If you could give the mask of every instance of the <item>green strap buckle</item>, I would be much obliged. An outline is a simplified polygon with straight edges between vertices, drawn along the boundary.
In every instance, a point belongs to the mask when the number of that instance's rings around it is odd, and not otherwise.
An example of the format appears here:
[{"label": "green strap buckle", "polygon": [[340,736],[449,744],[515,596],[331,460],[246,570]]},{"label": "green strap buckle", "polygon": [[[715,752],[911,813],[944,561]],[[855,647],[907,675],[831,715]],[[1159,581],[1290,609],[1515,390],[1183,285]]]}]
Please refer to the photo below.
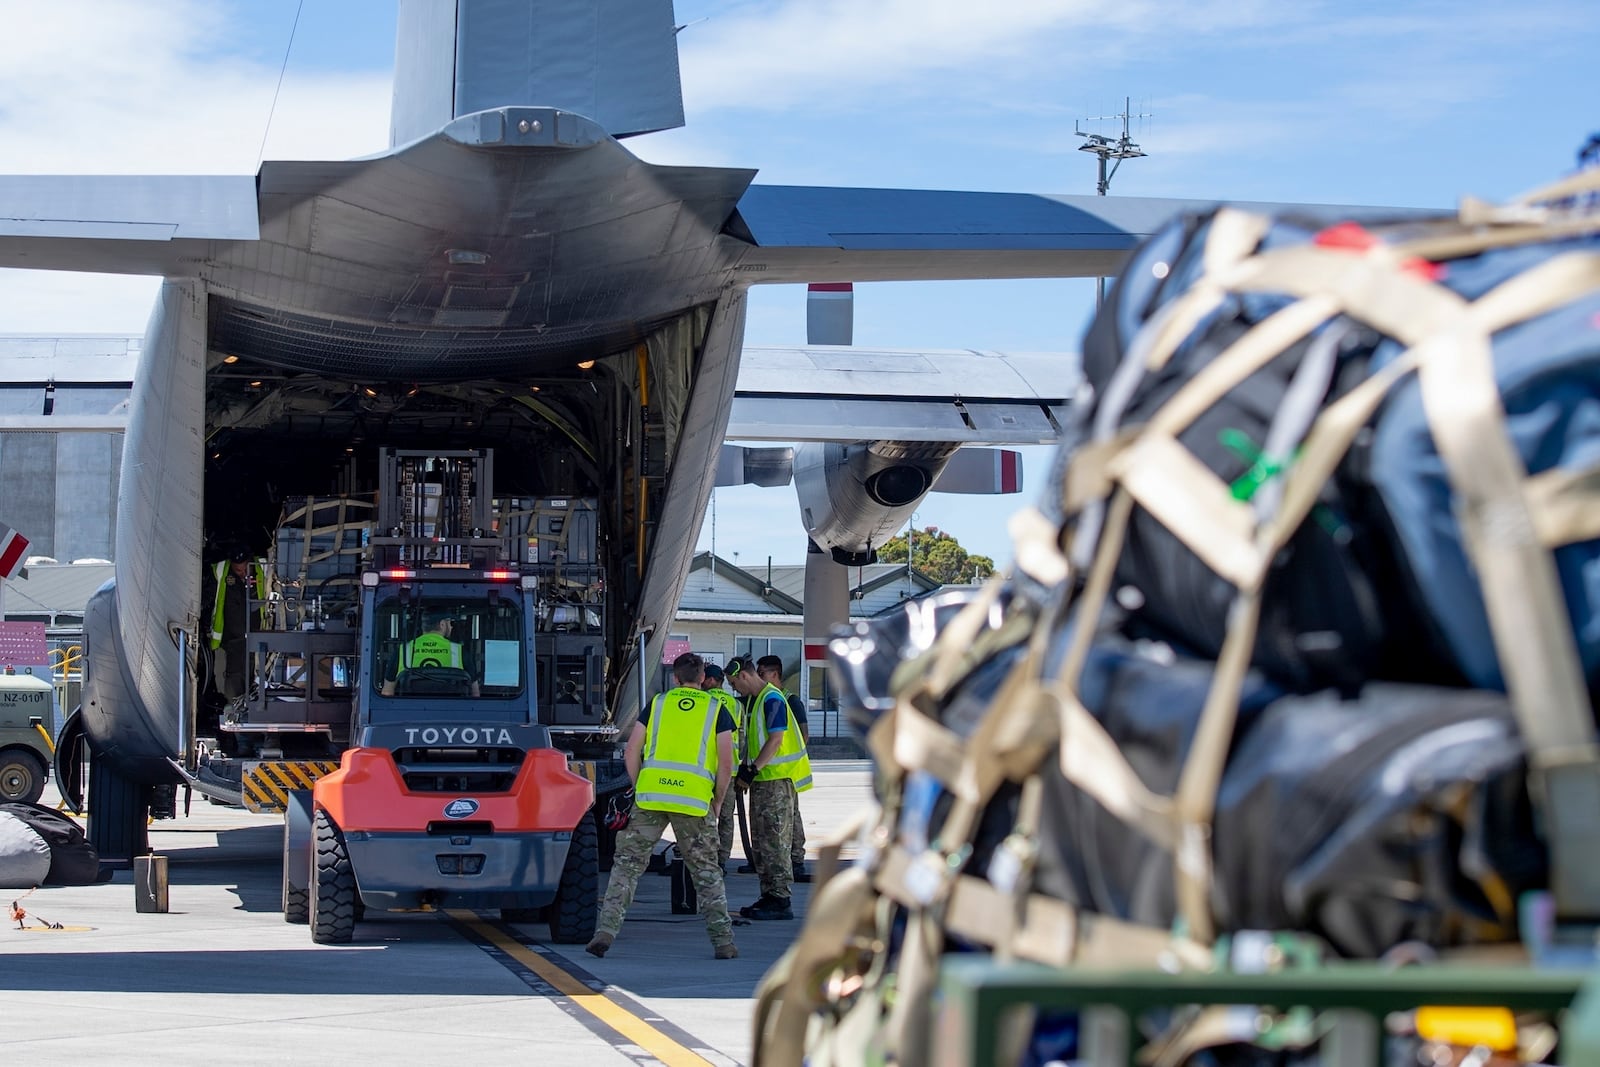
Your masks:
[{"label": "green strap buckle", "polygon": [[1230,493],[1235,500],[1250,501],[1262,485],[1281,474],[1286,468],[1287,462],[1270,459],[1244,432],[1227,427],[1218,434],[1219,443],[1249,465],[1248,469],[1230,484]]}]

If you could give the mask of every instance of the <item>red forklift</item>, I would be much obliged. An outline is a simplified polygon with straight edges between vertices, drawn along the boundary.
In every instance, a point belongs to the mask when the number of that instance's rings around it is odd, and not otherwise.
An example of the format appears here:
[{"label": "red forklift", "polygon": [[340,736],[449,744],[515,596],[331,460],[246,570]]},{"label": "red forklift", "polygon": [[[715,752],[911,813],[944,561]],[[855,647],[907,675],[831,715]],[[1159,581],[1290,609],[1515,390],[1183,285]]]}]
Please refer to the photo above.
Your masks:
[{"label": "red forklift", "polygon": [[429,451],[386,449],[381,451],[378,511],[359,577],[358,606],[351,621],[352,656],[325,656],[326,690],[351,695],[350,742],[336,770],[288,794],[285,815],[283,901],[287,921],[309,923],[315,943],[347,943],[368,910],[401,911],[496,908],[507,922],[547,922],[553,942],[582,944],[593,935],[598,907],[598,850],[592,781],[572,771],[542,720],[535,681],[540,582],[527,565],[506,557],[492,520],[492,454],[487,450]]}]

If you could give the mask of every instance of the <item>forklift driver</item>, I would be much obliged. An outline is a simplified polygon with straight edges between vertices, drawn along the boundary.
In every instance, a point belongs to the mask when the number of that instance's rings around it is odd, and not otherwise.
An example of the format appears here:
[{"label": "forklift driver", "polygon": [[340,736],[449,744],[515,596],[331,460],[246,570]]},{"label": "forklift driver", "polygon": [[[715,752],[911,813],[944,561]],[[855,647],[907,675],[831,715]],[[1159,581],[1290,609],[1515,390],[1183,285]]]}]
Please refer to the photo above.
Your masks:
[{"label": "forklift driver", "polygon": [[[428,629],[401,647],[395,676],[385,680],[382,689],[383,696],[395,696],[397,677],[409,669],[429,667],[464,670],[466,665],[461,644],[451,640],[454,618],[448,612],[430,611],[426,617]],[[470,686],[470,695],[477,698],[480,694],[479,682],[474,677]]]}]

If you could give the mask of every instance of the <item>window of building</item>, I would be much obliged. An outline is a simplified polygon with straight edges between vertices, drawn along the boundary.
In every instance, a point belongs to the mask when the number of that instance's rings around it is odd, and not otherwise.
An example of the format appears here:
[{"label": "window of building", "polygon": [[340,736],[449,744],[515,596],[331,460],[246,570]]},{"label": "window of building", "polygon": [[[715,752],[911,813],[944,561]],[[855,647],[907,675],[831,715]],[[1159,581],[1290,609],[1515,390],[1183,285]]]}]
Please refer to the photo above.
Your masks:
[{"label": "window of building", "polygon": [[753,660],[766,655],[776,655],[783,661],[786,691],[799,691],[793,680],[798,677],[802,665],[803,643],[799,639],[758,637],[735,637],[735,654],[749,657]]}]

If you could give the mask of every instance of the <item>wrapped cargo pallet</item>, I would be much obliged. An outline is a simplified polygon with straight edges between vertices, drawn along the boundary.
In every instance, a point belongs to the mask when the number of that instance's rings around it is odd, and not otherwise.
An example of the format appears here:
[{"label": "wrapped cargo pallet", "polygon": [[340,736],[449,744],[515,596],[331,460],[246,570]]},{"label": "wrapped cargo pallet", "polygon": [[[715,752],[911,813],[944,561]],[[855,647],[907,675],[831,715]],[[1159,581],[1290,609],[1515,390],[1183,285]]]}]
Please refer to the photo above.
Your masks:
[{"label": "wrapped cargo pallet", "polygon": [[[908,605],[902,615],[836,636],[829,649],[846,705],[874,755],[882,808],[862,826],[863,856],[816,891],[803,934],[762,984],[756,1022],[756,1063],[927,1062],[935,1049],[935,976],[952,952],[1073,967],[1097,964],[1206,972],[1235,963],[1242,943],[1278,949],[1267,930],[1335,959],[1378,959],[1517,941],[1520,901],[1547,890],[1556,922],[1591,930],[1600,914],[1600,760],[1593,702],[1600,680],[1600,219],[1600,170],[1591,170],[1502,208],[1466,201],[1457,213],[1373,225],[1263,217],[1227,208],[1175,220],[1133,255],[1083,345],[1090,395],[1079,405],[1044,506],[1014,519],[1015,564],[974,596]],[[1291,1040],[1269,1019],[1258,1034],[1205,1010],[1143,1017],[1144,1062],[1182,1064],[1201,1049],[1233,1048],[1212,1063],[1293,1063],[1323,1032],[1309,1025]],[[1011,1047],[1018,1057],[1074,1056],[1075,1031],[1046,1053],[1025,1017]]]}]

